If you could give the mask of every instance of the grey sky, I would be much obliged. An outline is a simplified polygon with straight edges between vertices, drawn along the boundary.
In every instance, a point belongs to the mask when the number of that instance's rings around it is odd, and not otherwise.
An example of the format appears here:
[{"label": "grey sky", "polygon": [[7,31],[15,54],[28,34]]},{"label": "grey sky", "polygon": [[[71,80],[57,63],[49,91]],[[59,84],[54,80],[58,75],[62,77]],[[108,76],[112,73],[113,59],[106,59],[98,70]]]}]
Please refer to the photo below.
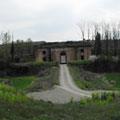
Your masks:
[{"label": "grey sky", "polygon": [[76,40],[80,39],[79,29],[78,29],[76,24],[82,21],[81,20],[94,21],[104,21],[102,20],[109,21],[118,21],[120,18],[120,0],[0,0],[0,31],[9,31],[14,33],[15,39],[19,38],[20,39],[24,39],[30,38],[33,40],[42,40],[51,41],[72,40]]}]

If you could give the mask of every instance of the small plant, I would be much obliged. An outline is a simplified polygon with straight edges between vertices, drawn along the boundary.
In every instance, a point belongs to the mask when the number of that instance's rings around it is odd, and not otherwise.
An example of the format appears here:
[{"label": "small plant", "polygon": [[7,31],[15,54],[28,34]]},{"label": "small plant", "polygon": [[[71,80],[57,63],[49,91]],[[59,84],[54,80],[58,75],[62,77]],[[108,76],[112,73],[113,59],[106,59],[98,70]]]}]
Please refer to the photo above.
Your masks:
[{"label": "small plant", "polygon": [[82,99],[80,102],[80,105],[86,105],[91,103],[92,105],[92,103],[100,105],[103,105],[111,102],[116,98],[116,94],[114,93],[108,93],[104,92],[100,94],[98,93],[94,93],[92,94],[92,98],[90,99],[91,98],[86,99]]},{"label": "small plant", "polygon": [[96,93],[92,94],[92,99],[94,102],[101,103],[107,103],[112,102],[115,98],[116,97],[115,93],[109,93],[111,92],[106,93],[108,92],[104,92],[100,94]]},{"label": "small plant", "polygon": [[80,100],[80,105],[86,105],[92,102],[94,102],[89,98],[84,99]]},{"label": "small plant", "polygon": [[104,92],[104,93],[101,94],[100,99],[103,101],[108,99],[109,94]]},{"label": "small plant", "polygon": [[99,93],[93,93],[92,96],[92,100],[95,101],[99,100],[100,98],[100,97]]}]

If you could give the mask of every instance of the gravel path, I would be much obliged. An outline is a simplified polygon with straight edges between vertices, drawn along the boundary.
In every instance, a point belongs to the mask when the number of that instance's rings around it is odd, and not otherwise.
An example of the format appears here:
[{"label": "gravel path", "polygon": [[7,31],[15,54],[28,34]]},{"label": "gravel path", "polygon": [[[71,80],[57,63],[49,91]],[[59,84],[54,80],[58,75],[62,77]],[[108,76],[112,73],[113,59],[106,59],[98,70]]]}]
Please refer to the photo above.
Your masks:
[{"label": "gravel path", "polygon": [[86,91],[82,90],[77,87],[76,86],[73,82],[72,78],[69,72],[68,68],[66,64],[62,65],[60,65],[60,77],[59,75],[60,86],[56,86],[51,90],[44,91],[42,92],[38,92],[28,93],[27,95],[32,98],[36,100],[52,101],[50,102],[54,103],[61,104],[67,103],[71,101],[78,101],[83,98],[87,97],[91,97],[91,92]]}]

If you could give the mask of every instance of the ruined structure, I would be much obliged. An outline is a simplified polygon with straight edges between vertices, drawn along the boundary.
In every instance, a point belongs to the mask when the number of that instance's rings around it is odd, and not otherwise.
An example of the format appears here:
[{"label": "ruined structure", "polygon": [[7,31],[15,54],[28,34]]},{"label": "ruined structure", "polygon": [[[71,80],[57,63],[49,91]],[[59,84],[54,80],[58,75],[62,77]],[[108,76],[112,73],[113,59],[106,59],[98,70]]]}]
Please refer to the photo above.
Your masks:
[{"label": "ruined structure", "polygon": [[34,45],[35,49],[35,57],[37,61],[52,61],[62,63],[64,63],[62,64],[77,60],[87,60],[91,54],[91,51],[92,47],[90,42],[86,41],[87,42],[79,41],[76,42],[70,41],[66,42],[50,42],[48,43],[44,42],[40,44],[37,43]]}]

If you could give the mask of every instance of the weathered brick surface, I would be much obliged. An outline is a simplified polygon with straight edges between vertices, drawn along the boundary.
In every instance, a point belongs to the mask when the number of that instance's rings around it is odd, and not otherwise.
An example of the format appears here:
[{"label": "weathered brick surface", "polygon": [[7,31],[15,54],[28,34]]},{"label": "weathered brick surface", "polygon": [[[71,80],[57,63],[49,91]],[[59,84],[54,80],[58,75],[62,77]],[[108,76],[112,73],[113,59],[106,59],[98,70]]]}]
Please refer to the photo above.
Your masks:
[{"label": "weathered brick surface", "polygon": [[[46,59],[48,62],[50,57],[51,57],[51,60],[56,62],[60,62],[60,56],[62,52],[66,53],[67,61],[68,62],[70,62],[76,60],[81,60],[81,56],[84,56],[84,59],[88,59],[91,54],[91,47],[83,47],[85,48],[81,47],[76,47],[78,48],[72,47],[66,47],[64,48],[53,48],[49,49],[52,51],[47,51],[49,50],[44,48],[40,49],[37,49],[35,56],[36,56],[36,60],[44,61],[43,60],[43,58],[46,57]],[[44,54],[43,51],[47,52]],[[51,54],[49,54],[47,53],[51,52]],[[80,50],[83,49],[83,51]],[[52,55],[50,56],[48,55]]]}]

